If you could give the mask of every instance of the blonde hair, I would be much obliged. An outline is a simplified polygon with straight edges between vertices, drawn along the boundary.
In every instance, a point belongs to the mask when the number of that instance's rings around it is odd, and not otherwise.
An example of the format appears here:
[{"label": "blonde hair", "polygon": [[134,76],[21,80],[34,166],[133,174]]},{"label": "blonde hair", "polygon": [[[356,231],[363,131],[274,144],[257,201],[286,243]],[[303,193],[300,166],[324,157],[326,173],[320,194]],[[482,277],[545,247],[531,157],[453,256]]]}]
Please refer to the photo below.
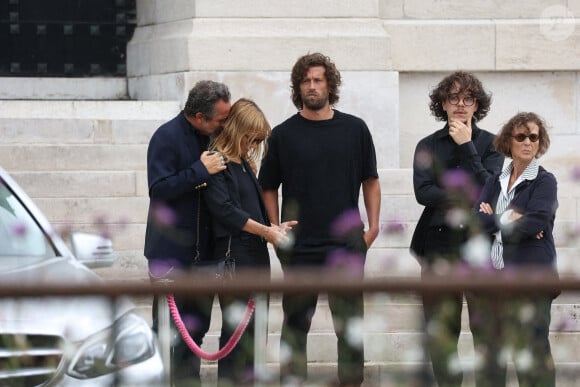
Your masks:
[{"label": "blonde hair", "polygon": [[216,136],[212,138],[209,148],[219,152],[228,160],[239,157],[248,162],[254,171],[257,171],[256,163],[265,155],[266,149],[266,141],[256,147],[249,147],[248,151],[243,154],[241,145],[245,136],[249,145],[256,140],[266,140],[271,135],[271,128],[263,112],[254,101],[244,98],[240,98],[231,107],[230,111],[223,128]]}]

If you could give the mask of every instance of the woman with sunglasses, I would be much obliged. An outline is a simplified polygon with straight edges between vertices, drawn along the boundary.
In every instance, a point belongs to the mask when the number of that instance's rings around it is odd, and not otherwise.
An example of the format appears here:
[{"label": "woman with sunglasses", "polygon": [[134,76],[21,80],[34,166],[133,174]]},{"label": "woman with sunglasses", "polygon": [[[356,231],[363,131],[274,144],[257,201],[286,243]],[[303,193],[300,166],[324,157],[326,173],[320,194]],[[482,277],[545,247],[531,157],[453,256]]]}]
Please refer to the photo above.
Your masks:
[{"label": "woman with sunglasses", "polygon": [[[229,253],[236,271],[253,270],[258,274],[270,275],[270,262],[267,241],[275,246],[288,240],[286,234],[297,222],[293,221],[285,222],[279,226],[270,224],[256,176],[256,164],[264,153],[264,140],[271,134],[271,128],[263,112],[252,100],[241,98],[232,105],[222,131],[211,140],[209,147],[211,151],[219,152],[226,169],[212,176],[202,194],[212,217],[214,240],[214,259],[221,259]],[[218,362],[218,385],[253,385],[254,349],[254,319],[252,319],[240,341],[230,354]],[[220,338],[220,348],[224,347],[232,335],[239,321],[236,311],[246,306],[248,296],[219,296],[222,313],[222,326]]]},{"label": "woman with sunglasses", "polygon": [[[503,126],[494,143],[496,150],[512,160],[502,172],[491,177],[485,184],[476,208],[485,231],[492,239],[491,259],[494,269],[501,270],[528,267],[544,269],[547,275],[556,275],[556,252],[553,233],[556,210],[558,206],[557,193],[557,182],[554,175],[539,165],[538,160],[549,149],[550,141],[544,120],[535,113],[522,112],[515,115]],[[495,349],[488,352],[487,371],[489,386],[501,386],[506,384],[505,356],[496,356],[509,350],[512,354],[520,386],[555,386],[555,373],[549,340],[550,310],[554,295],[539,294],[532,296],[519,296],[505,303],[498,332],[493,333],[491,337],[497,335],[498,339]],[[522,366],[520,361],[522,356],[531,356],[532,361]],[[525,310],[526,317],[521,316]]]}]

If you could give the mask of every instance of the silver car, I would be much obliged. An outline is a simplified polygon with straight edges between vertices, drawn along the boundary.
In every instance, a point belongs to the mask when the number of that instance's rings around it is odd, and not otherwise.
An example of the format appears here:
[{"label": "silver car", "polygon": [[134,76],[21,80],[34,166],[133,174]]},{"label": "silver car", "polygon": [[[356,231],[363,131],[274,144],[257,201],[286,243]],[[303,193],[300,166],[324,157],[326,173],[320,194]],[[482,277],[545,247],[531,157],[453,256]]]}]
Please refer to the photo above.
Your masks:
[{"label": "silver car", "polygon": [[[133,312],[134,304],[122,297],[113,302],[104,296],[88,296],[0,298],[0,386],[100,386],[123,385],[140,386],[163,385],[164,372],[156,338],[146,321]],[[89,267],[110,266],[115,258],[110,239],[96,235],[80,233],[71,234],[72,253],[32,201],[6,172],[0,167],[0,282],[1,286],[40,285],[44,283],[71,284],[90,284],[101,280]]]}]

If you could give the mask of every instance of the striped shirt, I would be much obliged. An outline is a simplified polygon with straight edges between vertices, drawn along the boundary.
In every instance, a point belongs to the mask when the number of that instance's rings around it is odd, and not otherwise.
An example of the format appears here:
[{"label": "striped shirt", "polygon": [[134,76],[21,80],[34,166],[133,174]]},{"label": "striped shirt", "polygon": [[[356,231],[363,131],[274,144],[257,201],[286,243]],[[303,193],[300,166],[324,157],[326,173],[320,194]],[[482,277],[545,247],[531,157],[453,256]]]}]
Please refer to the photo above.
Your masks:
[{"label": "striped shirt", "polygon": [[[533,180],[538,176],[539,165],[537,159],[534,158],[519,177],[517,179],[508,192],[507,188],[509,183],[510,176],[513,170],[513,161],[506,167],[499,177],[501,188],[496,207],[495,212],[499,217],[505,213],[514,197],[515,190],[518,185],[525,180]],[[501,229],[496,234],[492,245],[491,258],[493,267],[499,270],[504,267],[503,254],[503,244],[501,234]],[[500,221],[501,225],[507,224],[511,222],[504,217]]]}]

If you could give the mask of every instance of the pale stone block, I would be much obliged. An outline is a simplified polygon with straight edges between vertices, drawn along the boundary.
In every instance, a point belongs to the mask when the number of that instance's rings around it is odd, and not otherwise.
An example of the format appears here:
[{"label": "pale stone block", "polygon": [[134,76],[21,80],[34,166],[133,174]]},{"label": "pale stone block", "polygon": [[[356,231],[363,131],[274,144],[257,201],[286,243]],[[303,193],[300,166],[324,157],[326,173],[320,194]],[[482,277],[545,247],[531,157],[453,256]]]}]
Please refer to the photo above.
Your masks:
[{"label": "pale stone block", "polygon": [[[563,187],[558,181],[558,200],[559,206],[556,214],[556,218],[558,222],[566,221],[570,221],[575,222],[577,218],[577,211],[578,205],[577,201],[580,195],[577,191],[575,197],[571,197],[565,186]],[[557,175],[555,179],[558,179]]]},{"label": "pale stone block", "polygon": [[[113,231],[113,242],[115,250],[122,251],[127,250],[132,251],[136,251],[142,255],[136,255],[138,260],[143,257],[143,253],[145,234],[146,230],[145,223],[124,223],[118,226],[114,225],[108,225],[108,228]],[[148,210],[147,204],[142,208],[139,209],[145,218]]]},{"label": "pale stone block", "polygon": [[568,11],[572,13],[572,15],[576,17],[580,17],[580,2],[576,1],[569,1],[568,7]]},{"label": "pale stone block", "polygon": [[73,146],[53,145],[23,145],[19,146],[0,144],[0,163],[7,171],[63,171],[86,170],[96,171],[101,170],[117,170],[121,171],[146,169],[146,145],[119,145],[115,146],[103,145],[77,145]]},{"label": "pale stone block", "polygon": [[53,171],[49,172],[18,172],[10,174],[19,183],[30,197],[35,198],[83,198],[106,197],[133,197],[135,194],[135,177],[136,173],[131,171],[81,171],[60,172]]},{"label": "pale stone block", "polygon": [[[130,97],[137,100],[154,100],[175,101],[182,106],[185,102],[188,90],[185,89],[184,80],[184,73],[170,73],[166,74],[156,74],[139,77],[128,77],[128,88]],[[212,77],[207,79],[213,79],[213,75]]]},{"label": "pale stone block", "polygon": [[155,130],[178,114],[180,110],[178,104],[175,102],[175,112],[172,114],[162,119],[140,120],[115,120],[111,121],[112,133],[112,142],[115,144],[148,144]]},{"label": "pale stone block", "polygon": [[404,19],[404,6],[405,0],[379,0],[379,14],[382,19]]},{"label": "pale stone block", "polygon": [[71,119],[136,119],[140,120],[149,119],[164,119],[175,114],[176,105],[175,101],[121,101],[117,100],[107,101],[78,100],[72,101],[62,101],[40,100],[31,101],[15,100],[0,100],[0,118],[15,118],[32,119],[41,118],[70,120]]},{"label": "pale stone block", "polygon": [[384,20],[384,27],[390,37],[391,45],[392,68],[399,71],[445,71],[465,68],[479,71],[486,70],[493,70],[495,66],[495,25],[489,21],[442,21],[426,22],[406,21],[394,21]]},{"label": "pale stone block", "polygon": [[[381,214],[380,218],[383,223],[392,222],[399,223],[413,221],[417,219],[422,209],[422,206],[418,205],[411,189],[408,195],[394,195],[382,196],[381,205]],[[364,206],[359,207],[364,210]]]},{"label": "pale stone block", "polygon": [[[209,71],[284,70],[299,56],[307,52],[322,51],[333,58],[343,70],[386,70],[390,68],[390,50],[388,38],[379,20],[357,19],[255,19],[250,21],[246,19],[195,19],[150,26],[138,27],[127,47],[128,71],[129,76],[137,76],[194,70]],[[272,55],[273,51],[278,53],[281,46],[285,50],[279,55]]]},{"label": "pale stone block", "polygon": [[413,172],[411,168],[401,168],[399,169],[383,169],[379,170],[379,177],[381,185],[381,192],[383,196],[408,194],[413,195]]},{"label": "pale stone block", "polygon": [[[69,143],[67,144],[84,143],[86,144],[93,143],[97,124],[95,120],[77,119],[26,118],[17,116],[12,118],[8,117],[4,118],[0,118],[0,137],[4,144],[10,143],[19,144],[25,143],[31,144]],[[5,112],[7,116],[9,112]]]},{"label": "pale stone block", "polygon": [[138,171],[134,174],[136,174],[136,195],[140,197],[148,197],[148,187],[147,172],[145,171]]},{"label": "pale stone block", "polygon": [[546,164],[546,166],[554,164],[580,166],[580,154],[578,153],[579,135],[560,135],[558,136],[551,136],[551,143],[549,151],[540,159],[542,164]]},{"label": "pale stone block", "polygon": [[58,143],[65,144],[148,144],[152,134],[159,126],[176,115],[179,111],[179,105],[175,103],[175,112],[162,119],[139,120],[131,119],[117,119],[113,120],[105,119],[72,119],[60,118],[56,119],[44,118],[0,118],[0,137],[3,143],[48,144]]},{"label": "pale stone block", "polygon": [[99,219],[106,219],[106,224],[114,225],[118,224],[122,225],[127,224],[144,224],[147,216],[148,202],[148,198],[120,197],[94,197],[90,198],[82,197],[51,197],[47,198],[44,197],[35,199],[35,203],[42,209],[47,218],[56,223],[89,224],[93,223],[99,226],[100,222]]},{"label": "pale stone block", "polygon": [[415,19],[466,19],[470,20],[477,19],[513,19],[538,18],[542,13],[546,12],[546,8],[556,6],[563,7],[567,4],[566,0],[530,0],[508,1],[485,0],[472,3],[467,6],[462,2],[455,0],[404,0],[404,17]]},{"label": "pale stone block", "polygon": [[428,106],[429,102],[428,96],[430,92],[447,73],[413,73],[401,73],[399,77],[400,81],[399,101],[400,107],[399,118],[400,116],[400,134],[399,141],[400,167],[410,169],[412,178],[412,168],[413,156],[416,145],[420,139],[426,136],[434,131],[443,127],[443,123],[436,121],[431,114]]},{"label": "pale stone block", "polygon": [[365,360],[370,361],[377,361],[391,363],[407,363],[417,362],[422,350],[422,334],[417,332],[376,333],[365,335]]},{"label": "pale stone block", "polygon": [[378,169],[399,167],[399,147],[395,139],[399,138],[399,82],[397,73],[384,71],[380,72],[360,71],[362,72],[343,71],[343,85],[341,89],[341,99],[337,105],[337,109],[360,117],[364,120],[371,131],[376,152]]},{"label": "pale stone block", "polygon": [[96,120],[95,125],[94,139],[94,143],[103,144],[112,144],[112,125],[110,120],[102,119],[104,120]]},{"label": "pale stone block", "polygon": [[306,6],[302,0],[239,0],[235,1],[227,0],[174,0],[161,2],[148,0],[138,0],[137,7],[138,25],[159,24],[178,20],[200,18],[327,18],[331,17],[354,18],[377,17],[378,11],[378,5],[376,1],[353,2],[348,0],[318,0],[315,6]]},{"label": "pale stone block", "polygon": [[52,77],[48,78],[36,77],[0,77],[0,99],[55,100],[75,100],[79,99],[96,100],[118,100],[127,98],[127,80],[123,77],[111,77],[101,78],[97,77],[77,78],[64,78]]},{"label": "pale stone block", "polygon": [[[576,133],[576,107],[578,103],[575,87],[578,77],[577,73],[573,72],[499,72],[478,74],[478,76],[488,91],[492,92],[492,106],[488,116],[484,120],[484,127],[496,134],[508,120],[519,111],[533,111],[545,119],[549,127],[549,133],[552,139],[556,136]],[[551,154],[554,150],[549,150],[547,155]]]},{"label": "pale stone block", "polygon": [[565,19],[561,21],[547,18],[522,22],[497,23],[496,56],[496,70],[524,70],[543,71],[566,70],[577,70],[580,66],[580,56],[572,54],[577,52],[577,48],[580,43],[580,19]]},{"label": "pale stone block", "polygon": [[[155,74],[177,72],[188,68],[189,57],[188,40],[191,35],[195,36],[193,20],[184,20],[175,22],[145,26],[136,28],[132,38],[128,43],[126,48],[127,52],[127,74],[130,76],[149,74]],[[197,47],[205,47],[198,45],[194,45]]]}]

